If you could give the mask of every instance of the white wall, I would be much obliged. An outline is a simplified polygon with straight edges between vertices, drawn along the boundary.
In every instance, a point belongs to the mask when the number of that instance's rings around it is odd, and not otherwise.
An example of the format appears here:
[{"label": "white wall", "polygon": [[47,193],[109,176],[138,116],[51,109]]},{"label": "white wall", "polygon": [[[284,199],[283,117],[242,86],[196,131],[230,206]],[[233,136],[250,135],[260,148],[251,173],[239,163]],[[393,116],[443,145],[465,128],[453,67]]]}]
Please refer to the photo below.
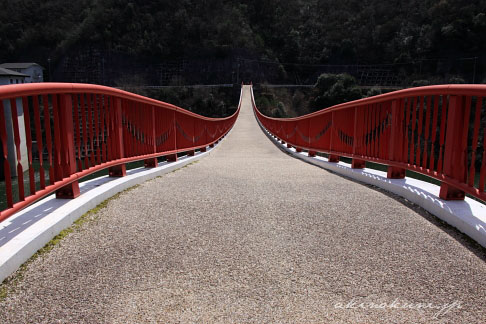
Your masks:
[{"label": "white wall", "polygon": [[5,76],[0,76],[0,85],[16,84],[20,84],[26,82],[24,77]]}]

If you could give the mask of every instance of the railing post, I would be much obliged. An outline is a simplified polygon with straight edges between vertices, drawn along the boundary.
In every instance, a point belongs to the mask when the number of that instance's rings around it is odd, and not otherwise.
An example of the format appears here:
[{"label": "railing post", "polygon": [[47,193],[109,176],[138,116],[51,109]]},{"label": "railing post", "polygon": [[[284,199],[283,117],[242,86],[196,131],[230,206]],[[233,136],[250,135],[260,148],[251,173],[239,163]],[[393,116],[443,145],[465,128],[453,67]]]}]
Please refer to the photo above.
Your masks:
[{"label": "railing post", "polygon": [[[353,141],[353,150],[352,152],[354,156],[356,153],[358,141],[357,139],[358,135],[358,107],[355,107],[354,112],[354,120]],[[361,169],[365,168],[365,161],[360,159],[354,158],[352,158],[351,168],[356,169]]]},{"label": "railing post", "polygon": [[[450,96],[449,101],[449,106],[447,120],[447,124],[445,144],[444,159],[443,174],[461,182],[465,184],[466,180],[467,170],[465,161],[467,157],[466,152],[467,147],[462,147],[462,136],[464,122],[464,118],[468,117],[464,116],[463,105],[463,101],[464,97],[460,96]],[[440,198],[446,200],[463,200],[465,196],[465,192],[446,183],[442,183],[440,190]]]},{"label": "railing post", "polygon": [[[112,152],[114,153],[114,159],[119,159],[124,158],[123,131],[122,118],[122,102],[120,98],[115,98],[114,103],[114,136]],[[126,176],[126,164],[121,164],[109,168],[109,177],[121,177]]]},{"label": "railing post", "polygon": [[[310,136],[311,128],[311,120],[312,119],[308,118],[308,129],[307,136],[308,134],[307,143],[308,147],[310,147],[311,143],[311,134]],[[308,152],[308,156],[311,157],[315,157],[316,155],[316,151],[309,150]]]},{"label": "railing post", "polygon": [[337,163],[340,161],[340,157],[339,156],[334,154],[330,154],[328,158],[328,162]]},{"label": "railing post", "polygon": [[[64,94],[60,96],[61,102],[60,101],[61,106],[59,112],[61,143],[61,155],[62,177],[66,178],[77,172],[76,171],[76,163],[74,145],[74,136],[73,115],[72,96],[69,94]],[[56,198],[70,199],[78,197],[80,193],[78,181],[75,181],[61,188],[56,191]]]},{"label": "railing post", "polygon": [[[7,123],[6,116],[3,103],[3,100],[0,100],[0,139],[2,147],[2,153],[4,172],[5,187],[5,191],[7,203],[8,208],[12,207],[14,203],[13,201],[12,184],[11,169],[9,161],[8,150],[8,146],[7,144],[8,140]],[[4,217],[0,217],[1,220]]]},{"label": "railing post", "polygon": [[[176,117],[176,112],[174,109],[173,114],[173,124],[174,142],[174,150],[177,150],[177,136]],[[166,158],[168,162],[174,162],[178,160],[177,153],[175,153],[173,154],[167,155]]]},{"label": "railing post", "polygon": [[[400,111],[400,101],[394,100],[391,107],[392,109],[392,118],[391,133],[389,147],[389,156],[391,161],[401,160],[402,149],[400,142],[403,138],[403,133],[402,129],[403,125],[403,117]],[[403,179],[405,176],[405,169],[393,166],[388,166],[387,174],[387,178],[396,179]]]},{"label": "railing post", "polygon": [[[334,112],[331,112],[331,122],[330,145],[330,149],[331,153],[333,149],[333,134],[335,129],[334,122]],[[328,158],[328,162],[336,163],[339,162],[340,158],[338,155],[333,154],[329,154]]]},{"label": "railing post", "polygon": [[[151,122],[152,144],[152,152],[155,153],[157,152],[156,143],[155,138],[156,140],[156,135],[155,126],[156,128],[155,121],[155,107],[151,105]],[[145,168],[152,168],[157,167],[158,163],[158,161],[156,157],[144,160],[144,164]]]},{"label": "railing post", "polygon": [[[193,124],[193,128],[192,141],[192,145],[194,146],[196,142],[195,138],[196,132],[196,122],[194,119]],[[187,155],[190,156],[195,156],[195,149],[194,149],[187,151]]]},{"label": "railing post", "polygon": [[354,158],[353,157],[351,167],[354,169],[361,169],[365,168],[365,162],[366,161]]},{"label": "railing post", "polygon": [[204,140],[205,146],[200,148],[200,152],[205,152],[207,151],[208,135],[208,126],[207,122],[205,122],[204,129],[204,135],[205,133],[204,137],[205,141]]}]

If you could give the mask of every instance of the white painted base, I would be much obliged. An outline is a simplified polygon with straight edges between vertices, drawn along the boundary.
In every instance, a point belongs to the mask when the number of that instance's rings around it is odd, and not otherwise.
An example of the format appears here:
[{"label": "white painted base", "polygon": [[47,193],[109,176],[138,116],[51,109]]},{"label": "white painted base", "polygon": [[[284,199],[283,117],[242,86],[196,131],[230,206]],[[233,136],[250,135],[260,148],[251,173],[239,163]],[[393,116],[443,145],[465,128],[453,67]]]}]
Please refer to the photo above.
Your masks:
[{"label": "white painted base", "polygon": [[359,181],[374,185],[403,197],[412,202],[420,206],[432,214],[461,231],[476,241],[485,248],[486,246],[486,205],[470,198],[466,197],[464,201],[446,201],[439,198],[440,186],[408,177],[404,179],[388,179],[386,172],[376,170],[367,168],[363,169],[352,169],[350,164],[342,162],[336,163],[328,162],[328,159],[320,156],[313,157],[309,157],[307,152],[298,152],[293,148],[287,148],[286,144],[282,144],[276,139],[264,128],[260,125],[268,137],[279,147],[293,156],[307,162]]},{"label": "white painted base", "polygon": [[67,228],[81,216],[115,194],[126,189],[177,169],[202,158],[208,155],[220,145],[217,145],[213,148],[207,147],[207,152],[197,152],[195,156],[187,156],[181,157],[175,162],[159,162],[158,167],[149,169],[143,168],[128,170],[126,177],[112,178],[105,176],[80,183],[81,194],[78,198],[70,200],[56,199],[54,194],[47,197],[21,211],[0,223],[0,282],[15,271],[42,247],[63,230]]}]

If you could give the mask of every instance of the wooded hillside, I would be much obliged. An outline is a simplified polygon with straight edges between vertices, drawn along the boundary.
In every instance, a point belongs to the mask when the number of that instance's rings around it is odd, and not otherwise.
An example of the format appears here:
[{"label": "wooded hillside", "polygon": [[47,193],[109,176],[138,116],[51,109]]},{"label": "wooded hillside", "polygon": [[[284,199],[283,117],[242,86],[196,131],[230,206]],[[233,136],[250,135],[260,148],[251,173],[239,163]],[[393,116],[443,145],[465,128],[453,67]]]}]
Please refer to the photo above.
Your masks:
[{"label": "wooded hillside", "polygon": [[[408,1],[388,0],[251,0],[247,1],[195,0],[80,0],[73,2],[58,0],[39,1],[31,0],[3,0],[0,5],[0,61],[35,61],[47,68],[49,58],[58,79],[83,78],[79,66],[91,71],[89,77],[97,77],[99,83],[113,83],[122,77],[123,69],[128,75],[140,74],[146,84],[170,82],[189,83],[234,82],[253,77],[263,82],[265,77],[258,73],[267,69],[270,82],[310,82],[318,76],[304,71],[320,69],[304,64],[359,65],[394,63],[393,71],[397,76],[415,74],[415,79],[440,75],[447,77],[456,75],[468,82],[482,82],[484,77],[486,38],[486,0],[412,0]],[[181,80],[172,80],[178,71],[185,71],[194,78],[183,75]],[[255,60],[259,64],[250,64],[245,60]],[[145,71],[141,66],[156,66]],[[172,69],[167,62],[176,65]]]}]

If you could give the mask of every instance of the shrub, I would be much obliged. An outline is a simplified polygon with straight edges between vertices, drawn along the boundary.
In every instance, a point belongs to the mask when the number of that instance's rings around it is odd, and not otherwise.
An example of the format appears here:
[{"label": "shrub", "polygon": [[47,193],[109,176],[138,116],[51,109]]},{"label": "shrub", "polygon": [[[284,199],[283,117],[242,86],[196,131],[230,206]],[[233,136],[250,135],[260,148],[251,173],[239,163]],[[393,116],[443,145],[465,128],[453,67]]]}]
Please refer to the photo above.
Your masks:
[{"label": "shrub", "polygon": [[350,75],[346,74],[321,74],[313,88],[311,96],[312,96],[310,103],[312,110],[317,110],[333,106],[334,105],[362,98],[361,90],[360,90],[357,85],[356,79]]}]

